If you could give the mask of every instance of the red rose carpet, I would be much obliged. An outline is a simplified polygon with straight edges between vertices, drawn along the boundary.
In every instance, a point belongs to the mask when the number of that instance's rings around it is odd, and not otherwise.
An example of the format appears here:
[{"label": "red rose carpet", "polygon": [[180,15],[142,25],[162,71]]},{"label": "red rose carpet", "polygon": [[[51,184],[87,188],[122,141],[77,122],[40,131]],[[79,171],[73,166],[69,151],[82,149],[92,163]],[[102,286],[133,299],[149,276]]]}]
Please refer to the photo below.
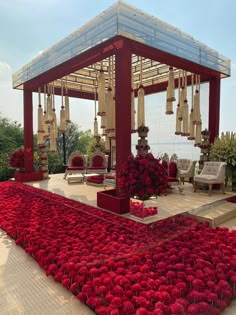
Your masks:
[{"label": "red rose carpet", "polygon": [[222,310],[226,308],[236,296],[236,231],[231,231],[226,228],[209,228],[207,224],[200,224],[189,218],[178,216],[147,226],[47,192],[18,183],[10,182],[0,183],[0,228],[4,229],[8,235],[15,239],[16,244],[22,246],[26,252],[33,256],[44,270],[47,276],[51,276],[74,294],[98,314],[103,315],[194,315],[221,314]]}]

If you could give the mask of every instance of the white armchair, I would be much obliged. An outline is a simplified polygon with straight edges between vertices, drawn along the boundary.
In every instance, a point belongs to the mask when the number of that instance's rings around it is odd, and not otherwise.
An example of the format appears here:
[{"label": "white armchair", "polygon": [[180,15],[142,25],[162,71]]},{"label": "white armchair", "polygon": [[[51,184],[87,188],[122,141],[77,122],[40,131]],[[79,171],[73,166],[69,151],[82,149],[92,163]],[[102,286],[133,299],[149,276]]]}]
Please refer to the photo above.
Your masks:
[{"label": "white armchair", "polygon": [[197,187],[198,183],[201,183],[208,184],[209,188],[208,192],[209,196],[212,194],[212,188],[213,184],[220,184],[221,186],[222,192],[224,195],[225,191],[225,171],[226,163],[224,162],[220,162],[210,161],[208,162],[204,162],[204,165],[200,175],[194,176],[194,192],[196,192]]},{"label": "white armchair", "polygon": [[189,178],[189,182],[192,184],[195,173],[195,166],[197,161],[196,161],[189,159],[178,159],[177,164],[178,171],[178,175],[179,179],[182,181],[183,185],[185,180],[187,178]]}]

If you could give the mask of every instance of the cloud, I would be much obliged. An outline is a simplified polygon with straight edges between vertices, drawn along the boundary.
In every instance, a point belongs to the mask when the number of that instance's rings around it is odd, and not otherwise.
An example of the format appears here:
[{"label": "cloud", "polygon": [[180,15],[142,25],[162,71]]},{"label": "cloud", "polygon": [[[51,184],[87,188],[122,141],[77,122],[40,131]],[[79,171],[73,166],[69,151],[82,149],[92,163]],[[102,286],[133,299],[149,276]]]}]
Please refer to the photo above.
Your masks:
[{"label": "cloud", "polygon": [[0,85],[4,85],[10,81],[11,80],[12,70],[11,66],[5,62],[1,62],[0,60]]}]

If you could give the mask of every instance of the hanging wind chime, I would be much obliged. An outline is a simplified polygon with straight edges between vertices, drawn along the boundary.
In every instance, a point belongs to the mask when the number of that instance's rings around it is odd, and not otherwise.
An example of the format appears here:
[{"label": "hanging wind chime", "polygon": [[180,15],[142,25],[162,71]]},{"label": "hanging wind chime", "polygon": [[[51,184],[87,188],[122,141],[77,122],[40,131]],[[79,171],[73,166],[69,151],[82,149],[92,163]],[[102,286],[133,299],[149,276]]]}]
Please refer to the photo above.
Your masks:
[{"label": "hanging wind chime", "polygon": [[96,98],[96,97],[97,92],[96,85],[93,86],[95,87],[94,94],[94,108],[95,112],[94,123],[94,137],[98,137],[98,128],[97,113]]},{"label": "hanging wind chime", "polygon": [[51,89],[50,91],[51,87],[50,84],[48,84],[47,89],[47,102],[46,117],[46,122],[47,124],[51,124],[52,122],[52,100]]},{"label": "hanging wind chime", "polygon": [[55,100],[55,89],[54,84],[53,82],[52,91],[52,113],[53,121],[53,125],[55,137],[56,141],[57,139],[57,119],[56,115]]},{"label": "hanging wind chime", "polygon": [[106,95],[106,101],[105,105],[106,109],[106,132],[109,138],[115,139],[115,97],[114,90],[115,90],[113,74],[114,68],[113,56],[109,58],[109,66],[108,83],[108,87]]},{"label": "hanging wind chime", "polygon": [[105,86],[105,74],[103,68],[103,60],[101,63],[101,68],[98,77],[98,111],[97,115],[100,116],[106,115],[105,114],[105,91],[106,93]]},{"label": "hanging wind chime", "polygon": [[60,125],[59,130],[60,128],[61,133],[65,133],[66,129],[66,117],[65,112],[64,101],[63,92],[64,94],[63,87],[63,80],[61,80],[61,102],[60,119]]},{"label": "hanging wind chime", "polygon": [[184,100],[182,109],[183,121],[183,131],[182,135],[185,136],[189,136],[189,110],[187,96],[187,71],[185,71],[184,76]]},{"label": "hanging wind chime", "polygon": [[173,67],[169,67],[168,85],[167,87],[166,100],[166,112],[164,112],[168,115],[173,114],[173,102],[176,100],[175,95],[175,86],[174,71]]},{"label": "hanging wind chime", "polygon": [[202,125],[200,109],[200,75],[196,75],[195,79],[196,81],[196,86],[194,98],[194,110],[193,119],[193,123],[196,127],[196,131],[195,146],[200,146],[202,141],[201,133]]},{"label": "hanging wind chime", "polygon": [[54,88],[54,83],[51,87],[51,91],[50,91],[51,96],[52,110],[52,121],[50,125],[50,152],[52,153],[56,152],[56,132],[57,134],[56,128],[57,130],[56,121],[55,105]]},{"label": "hanging wind chime", "polygon": [[194,109],[194,74],[191,74],[191,107],[189,119],[189,134],[190,132],[188,139],[189,140],[194,140],[195,138],[195,127],[193,123]]},{"label": "hanging wind chime", "polygon": [[38,88],[38,131],[37,142],[38,146],[43,145],[44,135],[44,124],[43,109],[41,103],[41,88]]},{"label": "hanging wind chime", "polygon": [[71,122],[70,117],[70,110],[69,103],[68,88],[68,84],[67,77],[66,75],[65,84],[65,118],[66,124],[70,123]]},{"label": "hanging wind chime", "polygon": [[[99,105],[100,103],[98,111],[96,114],[97,115],[101,117],[101,122],[102,136],[106,136],[106,124],[107,126],[106,119],[106,114],[107,116],[106,107],[106,102],[107,94],[106,90],[105,73],[103,67],[103,61],[102,61],[100,73],[99,72],[98,78],[94,82],[95,87],[97,82],[96,95],[98,95],[98,103]],[[98,87],[99,91],[98,93],[97,89]],[[100,98],[100,102],[99,100]]]},{"label": "hanging wind chime", "polygon": [[47,117],[47,85],[44,85],[44,109],[43,122],[44,134],[43,136],[44,140],[48,138],[49,134],[48,130]]},{"label": "hanging wind chime", "polygon": [[138,119],[137,126],[138,128],[145,125],[145,106],[144,102],[145,100],[144,98],[145,94],[142,82],[142,57],[140,57],[140,84],[138,90],[138,110],[137,121]]},{"label": "hanging wind chime", "polygon": [[136,132],[135,127],[135,103],[134,105],[135,101],[135,96],[133,82],[133,77],[132,66],[131,68],[131,133],[132,133]]},{"label": "hanging wind chime", "polygon": [[176,110],[176,129],[175,134],[177,135],[181,135],[182,131],[181,129],[182,123],[182,115],[180,106],[181,100],[180,101],[181,97],[181,82],[180,71],[182,70],[179,70],[178,77],[178,102]]}]

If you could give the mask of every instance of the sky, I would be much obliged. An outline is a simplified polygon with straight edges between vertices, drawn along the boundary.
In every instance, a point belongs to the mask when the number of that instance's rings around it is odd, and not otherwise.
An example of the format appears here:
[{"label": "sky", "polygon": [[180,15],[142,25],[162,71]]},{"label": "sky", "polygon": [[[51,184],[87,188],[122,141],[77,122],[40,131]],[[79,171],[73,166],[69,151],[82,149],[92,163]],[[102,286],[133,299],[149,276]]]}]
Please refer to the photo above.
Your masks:
[{"label": "sky", "polygon": [[[115,0],[69,0],[65,1],[59,0],[13,0],[9,1],[0,1],[0,112],[2,116],[18,122],[23,123],[23,92],[12,89],[12,74],[29,62],[41,52],[47,49],[71,33],[116,2]],[[234,33],[236,29],[236,0],[200,0],[196,1],[186,0],[126,0],[127,3],[166,22],[190,35],[199,41],[214,49],[231,60],[231,77],[221,80],[221,98],[220,131],[235,131],[236,103],[234,94],[236,90],[236,43]],[[71,107],[71,119],[80,126],[82,130],[92,129],[94,105],[90,101],[73,100]],[[147,125],[151,126],[157,124],[153,119],[153,112],[147,109],[146,118]],[[37,129],[35,118],[38,104],[34,104],[34,130]],[[168,121],[164,127],[172,122]],[[149,100],[150,103],[156,100]]]}]

